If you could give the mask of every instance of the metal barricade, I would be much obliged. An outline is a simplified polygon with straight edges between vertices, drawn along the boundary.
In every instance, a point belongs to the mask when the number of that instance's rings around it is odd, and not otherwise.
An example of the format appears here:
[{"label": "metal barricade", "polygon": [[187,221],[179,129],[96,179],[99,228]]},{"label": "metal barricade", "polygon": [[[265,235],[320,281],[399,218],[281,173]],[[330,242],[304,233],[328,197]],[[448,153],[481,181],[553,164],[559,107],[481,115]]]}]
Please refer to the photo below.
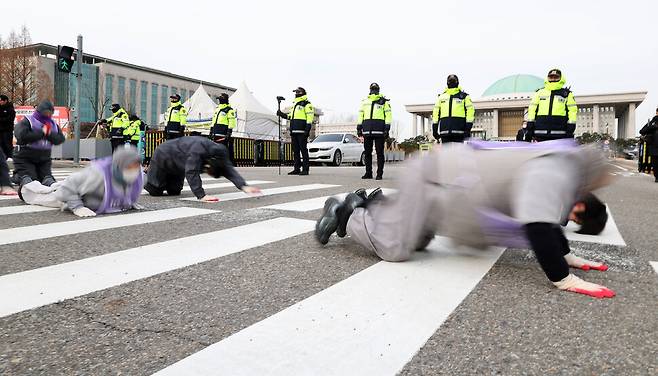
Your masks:
[{"label": "metal barricade", "polygon": [[[257,150],[256,152],[257,142],[262,148],[262,162],[259,161],[262,166],[276,166],[279,164],[278,149],[278,141],[264,140],[257,140],[235,137],[233,139],[233,161],[236,166],[254,166],[256,163]],[[145,133],[145,162],[147,165],[153,155],[156,148],[165,141],[165,132],[161,130],[150,130]],[[293,161],[292,143],[283,142],[283,165],[291,165]],[[189,132],[186,132],[186,136],[189,136]]]}]

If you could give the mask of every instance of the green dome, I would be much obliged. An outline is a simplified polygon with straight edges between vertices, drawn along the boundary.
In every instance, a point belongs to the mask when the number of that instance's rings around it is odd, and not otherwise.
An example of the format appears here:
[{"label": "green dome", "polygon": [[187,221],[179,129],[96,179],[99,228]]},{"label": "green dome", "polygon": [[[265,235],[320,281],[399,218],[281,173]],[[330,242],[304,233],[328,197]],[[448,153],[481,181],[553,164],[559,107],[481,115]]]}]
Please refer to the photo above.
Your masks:
[{"label": "green dome", "polygon": [[493,96],[497,96],[518,93],[531,93],[544,86],[544,80],[534,75],[519,74],[506,77],[499,80],[494,83],[485,90],[482,97]]}]

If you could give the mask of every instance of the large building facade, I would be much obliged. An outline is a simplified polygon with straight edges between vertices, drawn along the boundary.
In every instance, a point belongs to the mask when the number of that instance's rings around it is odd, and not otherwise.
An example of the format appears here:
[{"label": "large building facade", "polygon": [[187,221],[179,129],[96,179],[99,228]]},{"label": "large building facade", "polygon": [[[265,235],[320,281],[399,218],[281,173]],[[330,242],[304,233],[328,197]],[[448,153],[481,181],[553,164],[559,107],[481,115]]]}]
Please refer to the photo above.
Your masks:
[{"label": "large building facade", "polygon": [[[128,111],[137,115],[151,125],[159,124],[160,114],[165,112],[169,104],[169,95],[179,94],[183,102],[193,94],[201,82],[201,80],[85,53],[83,57],[80,120],[84,122],[93,122],[102,117],[107,117],[111,114],[109,108],[112,103],[119,103]],[[74,74],[63,73],[56,69],[57,46],[39,43],[26,47],[36,59],[36,70],[42,73],[41,78],[52,80],[55,106],[74,107],[77,81]],[[232,94],[236,89],[219,84],[204,81],[203,85],[212,99],[223,93]],[[73,72],[77,69],[74,64]]]},{"label": "large building facade", "polygon": [[[478,98],[473,99],[473,103],[476,110],[472,133],[474,137],[496,140],[513,140],[527,115],[527,109],[531,98],[535,91],[544,86],[544,79],[530,75],[518,74],[500,79],[494,83]],[[642,103],[646,96],[646,91],[585,95],[575,92],[575,99],[578,105],[578,115],[575,135],[578,136],[586,132],[609,134],[616,138],[630,138],[636,136],[635,117],[635,109]],[[412,129],[413,135],[425,135],[432,139],[432,111],[434,103],[406,105],[406,110],[412,114]]]}]

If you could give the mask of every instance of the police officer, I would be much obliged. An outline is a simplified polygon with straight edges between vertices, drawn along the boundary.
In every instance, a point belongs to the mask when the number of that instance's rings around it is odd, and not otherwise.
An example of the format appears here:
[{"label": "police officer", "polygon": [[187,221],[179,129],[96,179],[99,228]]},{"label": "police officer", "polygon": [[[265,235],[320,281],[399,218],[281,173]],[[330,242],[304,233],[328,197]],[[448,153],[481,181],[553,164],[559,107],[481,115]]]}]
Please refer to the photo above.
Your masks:
[{"label": "police officer", "polygon": [[548,73],[544,88],[537,90],[532,99],[528,111],[528,128],[532,136],[538,141],[567,138],[573,138],[577,119],[577,105],[575,101],[574,96],[570,89],[564,87],[566,81],[559,69],[551,69]]},{"label": "police officer", "polygon": [[184,136],[185,127],[187,122],[187,110],[180,102],[181,97],[177,94],[170,95],[170,105],[165,114],[165,134],[167,140],[178,138]]},{"label": "police officer", "polygon": [[440,94],[434,107],[432,116],[433,122],[433,135],[436,140],[441,140],[442,143],[451,142],[463,142],[465,138],[470,137],[470,133],[473,125],[475,111],[470,96],[460,88],[458,77],[454,74],[450,74],[447,78],[447,87],[442,94]]},{"label": "police officer", "polygon": [[125,129],[123,133],[126,143],[129,143],[136,147],[138,146],[141,137],[141,133],[144,128],[143,123],[140,118],[135,115],[131,115],[129,118],[129,126]]},{"label": "police officer", "polygon": [[128,113],[118,104],[116,103],[111,106],[112,115],[108,118],[102,122],[110,125],[110,138],[112,150],[113,152],[119,146],[125,143],[124,130],[129,126],[130,122]]},{"label": "police officer", "polygon": [[658,108],[656,108],[656,114],[639,132],[642,136],[642,138],[645,143],[644,147],[645,151],[645,159],[647,154],[650,156],[651,163],[651,167],[655,178],[655,182],[658,183]]},{"label": "police officer", "polygon": [[233,163],[233,153],[232,132],[235,128],[237,123],[235,110],[230,106],[228,94],[222,93],[218,98],[219,104],[215,110],[212,121],[212,125],[210,131],[210,138],[214,141],[223,144],[228,150],[229,154],[229,158]]},{"label": "police officer", "polygon": [[382,179],[385,160],[384,151],[384,144],[389,135],[392,116],[389,100],[380,94],[380,86],[376,83],[372,83],[369,88],[369,96],[362,101],[359,111],[357,126],[357,133],[359,137],[363,137],[364,142],[365,162],[366,172],[361,179],[372,179],[372,153],[374,144],[377,156],[377,169],[376,180]]},{"label": "police officer", "polygon": [[294,169],[288,175],[309,175],[309,158],[307,144],[315,114],[314,106],[308,100],[306,89],[299,87],[293,91],[296,96],[288,114],[281,111],[277,111],[277,115],[288,120],[291,136],[294,155]]}]

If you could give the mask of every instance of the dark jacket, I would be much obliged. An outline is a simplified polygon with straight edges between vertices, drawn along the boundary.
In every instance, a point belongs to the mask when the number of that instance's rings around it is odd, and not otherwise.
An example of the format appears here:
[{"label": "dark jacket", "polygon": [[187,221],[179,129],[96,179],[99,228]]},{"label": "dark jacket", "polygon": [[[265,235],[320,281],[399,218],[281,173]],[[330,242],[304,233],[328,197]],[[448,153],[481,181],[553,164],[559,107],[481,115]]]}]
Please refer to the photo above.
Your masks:
[{"label": "dark jacket", "polygon": [[14,130],[15,112],[14,106],[10,101],[5,105],[0,107],[0,132],[10,132]]},{"label": "dark jacket", "polygon": [[33,130],[29,121],[27,118],[23,118],[16,126],[14,133],[18,146],[24,146],[42,139],[46,139],[54,145],[62,144],[65,140],[65,138],[59,126],[57,126],[58,132],[50,132],[47,136],[40,130]]},{"label": "dark jacket", "polygon": [[245,181],[234,168],[228,158],[228,151],[224,145],[216,143],[204,137],[198,136],[188,136],[169,140],[158,146],[151,161],[148,172],[148,183],[157,186],[164,186],[166,182],[156,181],[162,177],[170,175],[179,176],[184,175],[193,193],[198,199],[205,196],[200,175],[203,171],[207,160],[213,157],[224,160],[225,169],[222,174],[240,190],[247,185]]},{"label": "dark jacket", "polygon": [[516,141],[523,141],[530,142],[530,135],[527,129],[528,128],[521,128],[517,133],[516,137]]},{"label": "dark jacket", "polygon": [[652,156],[658,156],[658,115],[657,115],[645,125],[639,132],[644,138],[646,142],[647,153]]}]

